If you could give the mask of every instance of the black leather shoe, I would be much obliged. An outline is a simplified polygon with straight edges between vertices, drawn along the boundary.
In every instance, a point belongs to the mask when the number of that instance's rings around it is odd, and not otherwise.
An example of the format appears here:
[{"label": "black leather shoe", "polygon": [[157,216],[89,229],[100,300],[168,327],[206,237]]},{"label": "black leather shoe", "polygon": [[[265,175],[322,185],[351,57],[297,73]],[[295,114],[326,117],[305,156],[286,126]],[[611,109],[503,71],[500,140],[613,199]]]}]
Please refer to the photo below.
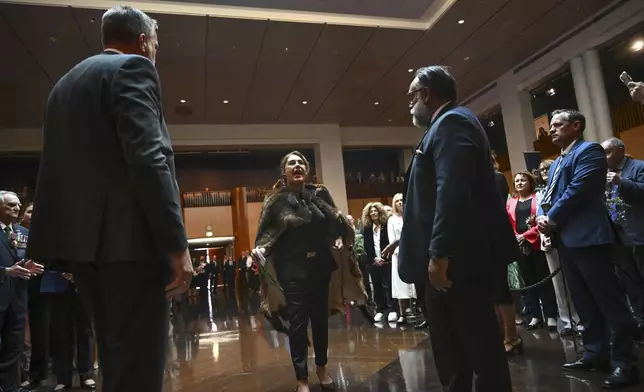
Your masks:
[{"label": "black leather shoe", "polygon": [[568,328],[563,328],[560,333],[560,336],[565,337],[569,336],[573,336],[575,334],[574,329],[566,327]]},{"label": "black leather shoe", "polygon": [[424,321],[419,324],[418,324],[414,327],[416,330],[420,330],[429,328],[429,325],[427,321]]},{"label": "black leather shoe", "polygon": [[583,359],[583,358],[575,362],[567,363],[561,366],[562,370],[567,371],[582,371],[605,372],[610,372],[611,368],[609,362],[604,362],[598,363]]},{"label": "black leather shoe", "polygon": [[638,368],[634,368],[630,370],[625,369],[617,367],[613,371],[610,377],[603,382],[603,387],[607,389],[620,389],[639,384],[639,373]]}]

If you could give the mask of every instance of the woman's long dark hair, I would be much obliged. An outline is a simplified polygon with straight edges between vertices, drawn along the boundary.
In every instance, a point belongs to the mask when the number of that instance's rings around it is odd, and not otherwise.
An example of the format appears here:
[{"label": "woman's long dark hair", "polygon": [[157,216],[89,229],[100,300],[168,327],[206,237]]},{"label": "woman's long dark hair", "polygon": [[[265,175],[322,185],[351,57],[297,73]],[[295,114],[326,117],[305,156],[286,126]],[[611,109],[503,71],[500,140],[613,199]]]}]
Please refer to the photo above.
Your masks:
[{"label": "woman's long dark hair", "polygon": [[[310,164],[306,157],[300,152],[295,150],[283,156],[280,162],[280,177],[276,183],[274,184],[273,189],[277,189],[286,187],[285,169],[288,159],[291,155],[295,155],[301,158],[304,162],[307,172],[307,177],[310,173]],[[307,179],[308,182],[308,176]]]}]

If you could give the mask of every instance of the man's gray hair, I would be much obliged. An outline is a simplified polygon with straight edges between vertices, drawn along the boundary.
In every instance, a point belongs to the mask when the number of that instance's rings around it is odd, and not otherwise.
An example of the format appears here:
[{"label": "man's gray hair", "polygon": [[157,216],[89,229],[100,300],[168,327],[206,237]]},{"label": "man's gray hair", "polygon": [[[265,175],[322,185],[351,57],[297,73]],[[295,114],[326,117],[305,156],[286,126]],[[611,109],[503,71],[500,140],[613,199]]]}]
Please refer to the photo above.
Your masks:
[{"label": "man's gray hair", "polygon": [[0,202],[1,204],[5,204],[5,197],[8,195],[12,195],[16,197],[17,198],[19,198],[17,194],[16,193],[12,191],[0,190]]},{"label": "man's gray hair", "polygon": [[453,102],[456,102],[458,97],[457,90],[456,81],[455,79],[446,66],[441,66],[435,65],[418,69],[415,74],[421,86],[428,88],[432,94],[442,99]]},{"label": "man's gray hair", "polygon": [[104,46],[117,43],[126,44],[130,44],[136,42],[141,33],[149,37],[153,35],[158,27],[157,21],[151,18],[143,12],[131,6],[115,6],[105,12],[102,18],[101,33],[102,31],[102,42]]},{"label": "man's gray hair", "polygon": [[559,109],[552,112],[552,117],[559,115],[566,121],[570,123],[579,122],[580,124],[580,131],[584,133],[586,125],[586,120],[585,116],[576,110],[570,109]]},{"label": "man's gray hair", "polygon": [[621,139],[614,137],[606,140],[604,143],[606,143],[609,148],[625,149],[625,145]]}]

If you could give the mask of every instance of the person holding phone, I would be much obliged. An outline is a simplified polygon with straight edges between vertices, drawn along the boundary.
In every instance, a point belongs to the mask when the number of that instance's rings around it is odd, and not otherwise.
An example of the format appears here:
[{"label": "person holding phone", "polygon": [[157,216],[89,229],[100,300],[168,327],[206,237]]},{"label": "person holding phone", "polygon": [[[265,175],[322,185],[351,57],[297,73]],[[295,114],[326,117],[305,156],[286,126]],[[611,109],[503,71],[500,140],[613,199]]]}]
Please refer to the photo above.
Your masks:
[{"label": "person holding phone", "polygon": [[633,101],[644,104],[644,83],[640,82],[635,82],[632,78],[628,73],[624,71],[620,75],[620,79],[628,89]]}]

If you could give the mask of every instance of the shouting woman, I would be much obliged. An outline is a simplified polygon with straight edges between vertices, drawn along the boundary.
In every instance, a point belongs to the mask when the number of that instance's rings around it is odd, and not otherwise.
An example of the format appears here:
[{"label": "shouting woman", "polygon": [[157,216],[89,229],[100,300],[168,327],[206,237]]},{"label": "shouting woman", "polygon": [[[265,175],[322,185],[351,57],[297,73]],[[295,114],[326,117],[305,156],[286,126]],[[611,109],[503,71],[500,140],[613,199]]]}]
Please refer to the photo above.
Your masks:
[{"label": "shouting woman", "polygon": [[330,194],[324,186],[308,183],[310,164],[301,152],[294,151],[284,156],[281,162],[281,178],[265,199],[260,218],[255,248],[250,256],[260,265],[262,285],[262,307],[275,325],[289,324],[285,329],[289,337],[290,352],[298,384],[297,392],[309,392],[307,357],[308,345],[307,329],[310,319],[317,377],[323,390],[335,390],[335,385],[327,370],[328,330],[328,317],[332,314],[345,311],[345,301],[351,300],[363,306],[367,298],[360,271],[352,250],[354,233],[348,220],[335,206]]}]

